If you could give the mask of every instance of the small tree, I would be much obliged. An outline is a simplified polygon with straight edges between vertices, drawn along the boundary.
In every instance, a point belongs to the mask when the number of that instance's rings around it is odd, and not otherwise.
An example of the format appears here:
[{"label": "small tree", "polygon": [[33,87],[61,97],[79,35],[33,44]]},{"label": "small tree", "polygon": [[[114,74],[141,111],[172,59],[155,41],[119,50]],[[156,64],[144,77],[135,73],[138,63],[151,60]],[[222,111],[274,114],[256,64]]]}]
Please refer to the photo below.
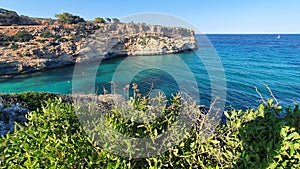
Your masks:
[{"label": "small tree", "polygon": [[96,17],[94,20],[95,23],[106,23],[104,19],[100,17]]},{"label": "small tree", "polygon": [[55,14],[55,17],[58,18],[59,21],[64,23],[71,24],[75,24],[81,22],[85,22],[85,20],[79,16],[70,14],[70,13],[65,12],[61,14]]},{"label": "small tree", "polygon": [[113,20],[113,23],[120,23],[120,20],[116,18],[111,19]]},{"label": "small tree", "polygon": [[106,18],[106,21],[110,23],[111,21],[111,19],[110,18]]}]

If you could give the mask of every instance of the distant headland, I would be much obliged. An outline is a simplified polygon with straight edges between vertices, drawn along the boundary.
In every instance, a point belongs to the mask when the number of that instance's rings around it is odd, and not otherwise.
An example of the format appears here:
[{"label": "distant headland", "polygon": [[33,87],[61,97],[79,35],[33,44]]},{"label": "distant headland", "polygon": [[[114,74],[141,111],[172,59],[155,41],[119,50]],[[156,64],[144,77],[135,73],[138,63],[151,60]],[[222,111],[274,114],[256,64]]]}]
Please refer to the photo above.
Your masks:
[{"label": "distant headland", "polygon": [[177,53],[198,48],[197,42],[194,31],[189,29],[177,27],[171,27],[132,23],[122,23],[116,18],[104,18],[98,17],[91,21],[86,21],[79,16],[68,13],[56,14],[57,19],[35,18],[19,15],[15,12],[0,8],[0,76],[4,76],[61,67],[78,63],[92,62],[98,59],[107,59],[122,56],[147,55],[157,55],[173,53]]}]

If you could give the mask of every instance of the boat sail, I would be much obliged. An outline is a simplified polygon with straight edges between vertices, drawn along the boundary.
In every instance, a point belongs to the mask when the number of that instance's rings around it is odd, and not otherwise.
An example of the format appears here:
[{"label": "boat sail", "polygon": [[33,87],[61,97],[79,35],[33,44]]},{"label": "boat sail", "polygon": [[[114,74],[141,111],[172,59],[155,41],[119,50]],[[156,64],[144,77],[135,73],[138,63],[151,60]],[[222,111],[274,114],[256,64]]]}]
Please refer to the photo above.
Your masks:
[{"label": "boat sail", "polygon": [[282,37],[279,35],[278,34],[277,39],[280,39]]}]

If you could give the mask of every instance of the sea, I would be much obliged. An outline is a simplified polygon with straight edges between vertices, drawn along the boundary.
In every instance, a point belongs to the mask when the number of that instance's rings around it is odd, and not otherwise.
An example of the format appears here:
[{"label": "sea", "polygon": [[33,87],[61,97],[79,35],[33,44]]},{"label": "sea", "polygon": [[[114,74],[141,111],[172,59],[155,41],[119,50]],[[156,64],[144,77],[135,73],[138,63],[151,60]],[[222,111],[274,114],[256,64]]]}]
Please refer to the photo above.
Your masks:
[{"label": "sea", "polygon": [[[206,36],[214,52],[208,52],[202,56],[203,52],[201,52],[203,46],[199,41],[199,50],[186,52],[175,54],[146,56],[133,56],[100,61],[95,64],[91,64],[83,66],[71,66],[39,72],[29,73],[0,79],[0,92],[5,93],[16,93],[32,91],[39,92],[48,92],[65,94],[69,94],[73,92],[92,93],[115,93],[127,95],[126,84],[131,84],[136,83],[138,86],[138,93],[144,95],[155,96],[159,93],[164,93],[169,99],[173,93],[181,92],[185,92],[196,97],[199,104],[209,105],[220,92],[221,98],[225,103],[225,109],[235,108],[240,109],[256,108],[261,102],[261,98],[267,99],[271,98],[275,98],[280,105],[287,106],[293,106],[294,103],[300,103],[300,35],[282,34],[280,36],[273,34],[246,34],[242,35],[234,34],[210,34]],[[129,88],[129,95],[132,94],[131,85]],[[198,39],[205,35],[197,35]]]}]

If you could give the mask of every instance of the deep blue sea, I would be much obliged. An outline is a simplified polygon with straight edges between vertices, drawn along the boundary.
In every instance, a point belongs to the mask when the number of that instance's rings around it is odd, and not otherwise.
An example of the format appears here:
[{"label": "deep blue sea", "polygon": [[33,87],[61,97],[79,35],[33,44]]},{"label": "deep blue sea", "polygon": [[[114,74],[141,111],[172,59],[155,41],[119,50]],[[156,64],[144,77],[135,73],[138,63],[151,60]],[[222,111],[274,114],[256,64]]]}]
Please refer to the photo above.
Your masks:
[{"label": "deep blue sea", "polygon": [[[151,90],[159,90],[168,95],[184,88],[196,90],[193,84],[196,84],[200,95],[200,104],[208,105],[211,100],[211,78],[206,67],[196,52],[185,52],[185,53],[156,56],[137,56],[103,61],[99,66],[91,66],[87,68],[80,74],[73,75],[74,67],[68,67],[41,72],[20,75],[4,79],[0,79],[0,92],[7,93],[17,93],[27,91],[49,92],[60,93],[70,93],[74,88],[72,79],[76,76],[76,85],[88,86],[91,83],[96,86],[94,92],[103,93],[103,88],[112,93],[110,81],[117,81],[117,92],[122,93],[123,85],[129,82],[138,84],[141,93],[146,94]],[[226,80],[226,88],[221,90],[226,90],[226,106],[232,106],[239,109],[243,109],[258,106],[260,97],[255,90],[256,86],[265,98],[271,97],[267,89],[264,84],[268,85],[279,102],[283,105],[292,105],[293,101],[300,102],[300,35],[282,35],[279,40],[276,35],[207,35],[212,44],[215,48],[218,55],[223,66]],[[93,80],[90,73],[97,72],[95,82]]]}]

